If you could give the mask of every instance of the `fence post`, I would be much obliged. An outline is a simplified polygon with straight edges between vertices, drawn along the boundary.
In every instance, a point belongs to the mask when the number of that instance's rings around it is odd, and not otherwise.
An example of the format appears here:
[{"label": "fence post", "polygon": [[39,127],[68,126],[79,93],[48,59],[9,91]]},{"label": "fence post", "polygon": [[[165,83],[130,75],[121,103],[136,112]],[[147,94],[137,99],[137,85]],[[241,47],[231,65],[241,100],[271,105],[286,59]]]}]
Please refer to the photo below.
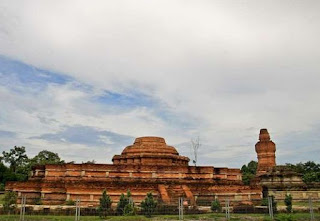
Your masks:
[{"label": "fence post", "polygon": [[312,201],[312,199],[309,195],[309,202],[310,216],[310,220],[313,221],[314,219],[314,215]]},{"label": "fence post", "polygon": [[226,199],[225,202],[225,207],[226,219],[229,220],[230,220],[230,204],[229,199]]},{"label": "fence post", "polygon": [[183,208],[184,210],[183,205],[183,198],[181,197],[179,197],[179,208],[178,206],[179,210],[179,220],[183,220]]},{"label": "fence post", "polygon": [[25,215],[26,198],[27,197],[22,195],[21,197],[21,201],[20,216],[20,221],[24,221]]},{"label": "fence post", "polygon": [[272,196],[268,196],[268,208],[270,217],[273,221],[274,218],[273,213],[273,200]]},{"label": "fence post", "polygon": [[81,204],[80,198],[77,198],[76,201],[76,208],[75,217],[75,221],[80,221],[80,202]]}]

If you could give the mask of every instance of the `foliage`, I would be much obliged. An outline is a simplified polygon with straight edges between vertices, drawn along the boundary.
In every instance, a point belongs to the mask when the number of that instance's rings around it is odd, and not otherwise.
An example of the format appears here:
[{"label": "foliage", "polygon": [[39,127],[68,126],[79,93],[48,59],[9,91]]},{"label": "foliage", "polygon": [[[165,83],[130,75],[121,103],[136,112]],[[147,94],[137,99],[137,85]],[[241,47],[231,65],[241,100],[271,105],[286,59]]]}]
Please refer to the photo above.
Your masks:
[{"label": "foliage", "polygon": [[[277,211],[277,202],[275,200],[273,194],[271,197],[272,201],[272,205],[274,213],[278,212]],[[268,198],[263,198],[261,202],[261,205],[264,206],[268,206]]]},{"label": "foliage", "polygon": [[0,183],[0,191],[4,191],[5,189],[5,185],[2,183]]},{"label": "foliage", "polygon": [[[57,154],[46,150],[41,151],[33,158],[29,159],[25,152],[26,152],[25,147],[19,147],[15,146],[15,147],[7,152],[3,151],[3,155],[0,159],[0,189],[7,181],[23,181],[27,180],[28,176],[34,165],[55,164],[64,163]],[[9,167],[2,163],[1,161],[8,163]]]},{"label": "foliage", "polygon": [[36,165],[53,164],[57,164],[64,163],[64,161],[60,159],[59,155],[56,153],[50,152],[52,151],[42,150],[44,151],[40,151],[35,157],[30,160],[30,162],[32,165]]},{"label": "foliage", "polygon": [[292,212],[292,196],[289,194],[287,194],[284,200],[284,204],[285,202],[287,212],[290,213]]},{"label": "foliage", "polygon": [[157,205],[157,203],[154,199],[151,192],[149,192],[144,200],[144,201],[141,202],[141,206],[143,214],[147,216],[147,217],[151,217],[154,212]]},{"label": "foliage", "polygon": [[275,221],[293,221],[298,219],[294,218],[290,213],[290,215],[284,214],[279,214],[276,218],[275,216]]},{"label": "foliage", "polygon": [[15,173],[17,172],[18,168],[18,167],[22,167],[26,165],[28,162],[28,158],[25,152],[25,147],[18,147],[16,146],[8,152],[3,151],[3,158],[2,156],[3,161],[9,164],[10,165],[10,169]]},{"label": "foliage", "polygon": [[[125,207],[128,205],[131,198],[131,194],[130,190],[127,190],[127,195],[121,194],[119,202],[118,202],[116,211],[118,215],[124,215],[125,213]],[[130,212],[129,209],[130,208],[127,208],[128,212]]]},{"label": "foliage", "polygon": [[117,205],[116,211],[118,215],[123,215],[125,206],[128,204],[128,200],[123,193],[122,193],[120,197],[119,201]]},{"label": "foliage", "polygon": [[250,185],[251,180],[255,177],[256,172],[257,168],[257,164],[259,164],[255,161],[251,161],[247,164],[249,165],[243,165],[241,169],[242,176],[242,180],[245,185]]},{"label": "foliage", "polygon": [[125,207],[124,210],[124,214],[125,216],[129,216],[136,215],[136,209],[133,202],[129,202]]},{"label": "foliage", "polygon": [[320,164],[316,164],[316,163],[312,161],[309,161],[305,163],[291,164],[286,164],[286,166],[287,166],[296,172],[302,174],[302,178],[305,183],[318,182],[320,182]]},{"label": "foliage", "polygon": [[9,212],[13,210],[16,205],[17,200],[17,196],[15,192],[9,191],[7,191],[7,193],[6,191],[3,199],[4,203],[3,204],[3,208],[5,212]]},{"label": "foliage", "polygon": [[212,201],[211,206],[211,210],[214,212],[220,212],[221,210],[221,205],[219,201],[220,200],[215,199],[217,200]]},{"label": "foliage", "polygon": [[33,204],[36,205],[42,205],[42,201],[40,197],[36,197],[35,199],[34,197]]},{"label": "foliage", "polygon": [[74,201],[71,199],[70,199],[66,201],[65,204],[71,206],[75,205],[75,201]]},{"label": "foliage", "polygon": [[98,209],[100,218],[101,217],[105,217],[110,213],[111,209],[112,201],[110,197],[107,193],[105,189],[102,194],[102,197],[98,200],[100,200],[99,208]]}]

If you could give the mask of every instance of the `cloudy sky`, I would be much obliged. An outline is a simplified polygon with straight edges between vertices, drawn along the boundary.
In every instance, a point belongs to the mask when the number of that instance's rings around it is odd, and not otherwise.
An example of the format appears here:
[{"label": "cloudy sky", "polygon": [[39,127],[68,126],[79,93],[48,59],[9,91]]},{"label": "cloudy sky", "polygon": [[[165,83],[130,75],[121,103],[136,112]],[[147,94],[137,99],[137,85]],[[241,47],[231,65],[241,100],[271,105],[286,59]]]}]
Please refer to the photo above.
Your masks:
[{"label": "cloudy sky", "polygon": [[121,152],[124,147],[132,143],[135,137],[152,135],[164,137],[168,144],[176,146],[181,154],[191,157],[190,139],[199,136],[202,144],[198,164],[207,165],[237,167],[257,158],[254,149],[260,128],[268,128],[272,139],[277,145],[277,163],[313,161],[319,162],[320,148],[320,1],[297,1],[293,0],[271,1],[203,1],[142,0],[92,1],[69,0],[53,1],[22,1],[0,0],[0,151],[8,150],[15,145],[26,147],[30,157],[44,149],[56,152],[64,159],[80,162],[94,159],[102,163],[110,163],[113,155]]}]

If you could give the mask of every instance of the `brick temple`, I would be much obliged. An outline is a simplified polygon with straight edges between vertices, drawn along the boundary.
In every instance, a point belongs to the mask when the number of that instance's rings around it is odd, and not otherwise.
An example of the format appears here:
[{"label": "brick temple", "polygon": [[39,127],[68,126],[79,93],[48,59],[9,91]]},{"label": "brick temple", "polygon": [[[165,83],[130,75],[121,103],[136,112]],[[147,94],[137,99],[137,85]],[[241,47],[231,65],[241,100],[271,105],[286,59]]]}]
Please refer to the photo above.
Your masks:
[{"label": "brick temple", "polygon": [[[8,182],[5,189],[17,192],[19,197],[27,195],[27,203],[32,204],[37,199],[41,199],[42,204],[49,205],[63,205],[69,200],[80,198],[82,206],[97,206],[103,190],[106,189],[115,204],[119,199],[120,195],[129,189],[132,193],[133,201],[138,204],[143,200],[148,192],[152,192],[159,203],[170,205],[177,205],[179,197],[184,197],[189,205],[209,205],[214,199],[218,199],[222,202],[227,199],[231,200],[232,204],[251,204],[262,199],[262,187],[258,184],[246,185],[242,184],[242,177],[240,169],[208,166],[189,166],[189,157],[181,156],[174,147],[167,145],[164,138],[158,137],[140,137],[135,139],[133,145],[127,146],[120,155],[115,155],[112,160],[114,164],[76,164],[46,165],[34,167],[30,178],[25,182]],[[256,151],[258,155],[258,174],[265,174],[267,170],[275,166],[275,144],[271,141],[267,129],[261,129],[259,137],[259,141],[256,145]]]}]

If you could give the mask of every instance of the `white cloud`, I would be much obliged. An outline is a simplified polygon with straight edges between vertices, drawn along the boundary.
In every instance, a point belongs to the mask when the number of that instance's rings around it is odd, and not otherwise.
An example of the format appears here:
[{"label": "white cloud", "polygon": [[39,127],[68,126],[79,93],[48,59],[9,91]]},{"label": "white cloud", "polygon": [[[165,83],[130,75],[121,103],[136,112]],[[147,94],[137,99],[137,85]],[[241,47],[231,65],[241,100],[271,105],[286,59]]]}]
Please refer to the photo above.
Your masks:
[{"label": "white cloud", "polygon": [[[94,3],[85,1],[35,1],[21,2],[3,1],[0,5],[0,53],[34,65],[38,67],[68,74],[78,80],[92,85],[94,89],[89,94],[75,88],[73,84],[62,85],[49,85],[45,92],[37,95],[14,95],[2,88],[1,99],[6,99],[4,124],[12,131],[21,133],[36,134],[60,131],[62,124],[71,126],[79,124],[133,136],[156,135],[166,137],[170,144],[181,143],[199,134],[205,142],[214,146],[234,146],[234,153],[242,152],[242,146],[251,143],[251,152],[257,139],[258,130],[262,127],[268,127],[275,142],[292,131],[300,130],[309,131],[319,122],[319,97],[320,89],[317,84],[320,80],[320,67],[319,63],[320,49],[318,42],[320,35],[320,5],[318,1],[295,2],[291,1],[223,1],[199,1],[195,2],[185,1],[95,1]],[[99,94],[102,90],[129,94],[133,91],[142,92],[161,104],[161,108],[137,107],[119,112],[111,112],[110,107],[90,103],[93,92]],[[165,119],[160,115],[169,111],[173,117]],[[51,123],[41,123],[38,119],[51,119]],[[285,142],[281,148],[289,149]],[[220,156],[225,158],[227,152],[223,152]],[[183,122],[190,123],[184,129]],[[283,159],[289,160],[284,154]]]}]

